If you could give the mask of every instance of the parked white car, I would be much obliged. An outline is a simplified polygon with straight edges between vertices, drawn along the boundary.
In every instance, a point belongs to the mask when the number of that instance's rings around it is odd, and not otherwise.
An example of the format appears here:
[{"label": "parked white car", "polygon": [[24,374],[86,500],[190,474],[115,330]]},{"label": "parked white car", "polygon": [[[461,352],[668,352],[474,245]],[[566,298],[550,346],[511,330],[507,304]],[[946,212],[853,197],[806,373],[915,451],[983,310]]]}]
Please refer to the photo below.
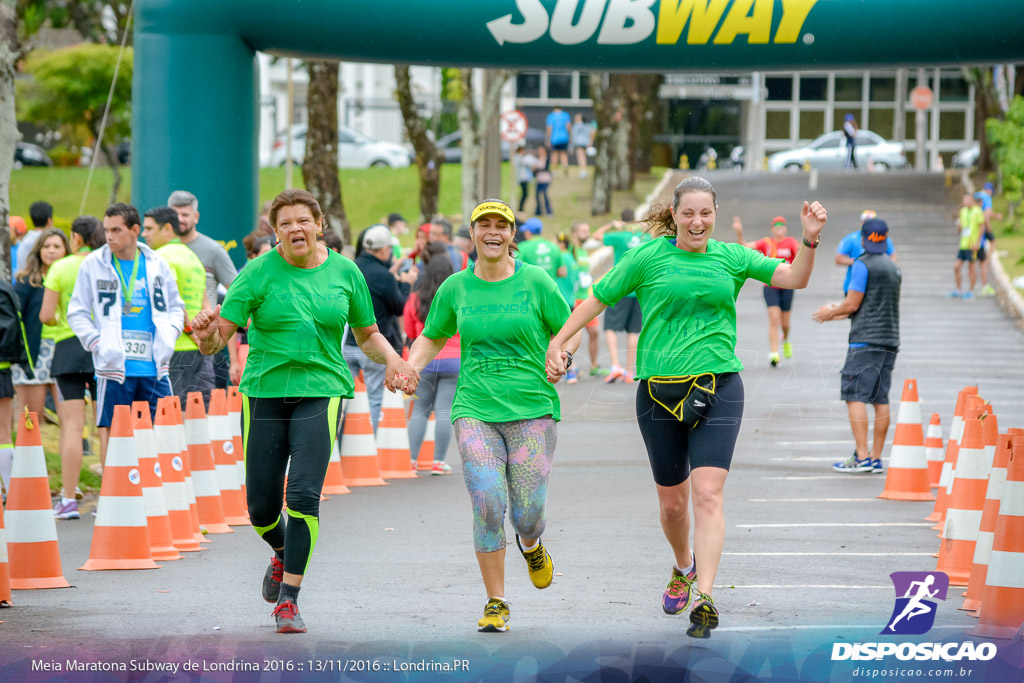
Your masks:
[{"label": "parked white car", "polygon": [[[410,166],[410,155],[407,149],[400,145],[375,140],[359,132],[343,126],[339,126],[339,142],[338,159],[340,168],[401,167]],[[286,159],[286,135],[284,130],[275,137],[273,148],[269,154],[261,155],[261,166],[283,166]],[[295,164],[300,164],[304,161],[307,127],[304,123],[292,126],[292,157]]]},{"label": "parked white car", "polygon": [[[845,138],[842,131],[834,131],[821,136],[805,146],[776,153],[768,158],[768,169],[773,172],[784,170],[795,171],[801,170],[806,162],[813,168],[821,170],[843,170],[846,154]],[[866,169],[870,166],[876,171],[907,167],[904,146],[902,142],[891,142],[868,130],[859,130],[856,137],[855,156],[858,168]]]}]

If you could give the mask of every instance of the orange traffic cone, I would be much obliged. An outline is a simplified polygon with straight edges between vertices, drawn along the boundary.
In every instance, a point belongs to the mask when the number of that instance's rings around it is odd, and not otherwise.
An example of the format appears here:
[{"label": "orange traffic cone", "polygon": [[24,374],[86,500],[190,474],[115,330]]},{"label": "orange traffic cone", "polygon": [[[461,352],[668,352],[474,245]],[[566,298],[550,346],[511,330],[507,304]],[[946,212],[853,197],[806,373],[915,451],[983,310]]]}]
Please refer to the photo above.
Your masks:
[{"label": "orange traffic cone", "polygon": [[177,430],[176,397],[159,398],[156,415],[156,421],[153,432],[155,444],[160,464],[165,502],[167,507],[172,543],[179,552],[196,552],[203,549],[196,537],[185,482],[185,463],[181,455]]},{"label": "orange traffic cone", "polygon": [[420,448],[416,462],[418,471],[428,471],[432,470],[435,459],[435,444],[436,426],[435,413],[431,412],[427,425],[423,441]]},{"label": "orange traffic cone", "polygon": [[200,543],[210,543],[204,534],[203,528],[200,523],[189,450],[184,427],[184,415],[179,396],[172,396],[176,422],[174,428],[179,453],[183,467],[183,472],[185,483],[186,499],[189,505],[191,523],[194,539]]},{"label": "orange traffic cone", "polygon": [[226,392],[222,389],[212,389],[210,397],[210,413],[207,419],[217,478],[226,523],[233,526],[250,524],[247,507],[238,482],[237,463],[227,409]]},{"label": "orange traffic cone", "polygon": [[202,393],[198,392],[188,392],[184,429],[192,472],[192,476],[200,524],[210,533],[234,533],[226,523],[221,498],[221,493],[212,452],[209,429],[204,408]]},{"label": "orange traffic cone", "polygon": [[967,585],[979,531],[988,479],[989,471],[982,438],[982,429],[979,410],[976,405],[969,409],[964,422],[963,440],[956,459],[953,484],[949,499],[939,553],[937,570],[947,573],[951,585]]},{"label": "orange traffic cone", "polygon": [[182,558],[173,543],[167,507],[162,484],[162,473],[156,448],[149,403],[145,401],[137,401],[132,403],[131,409],[135,448],[138,456],[143,498],[149,536],[151,556],[156,560],[177,560]]},{"label": "orange traffic cone", "polygon": [[415,472],[412,468],[404,402],[399,394],[385,389],[382,403],[381,416],[376,434],[378,455],[380,461],[381,475],[384,479],[395,478],[416,478]]},{"label": "orange traffic cone", "polygon": [[986,455],[986,463],[990,469],[993,463],[999,435],[998,426],[998,421],[990,402],[985,402],[984,407],[984,415],[982,419],[982,438]]},{"label": "orange traffic cone", "polygon": [[926,458],[928,463],[929,484],[930,488],[938,488],[944,459],[943,440],[942,441],[940,418],[939,413],[932,414],[925,441]]},{"label": "orange traffic cone", "polygon": [[10,588],[15,589],[65,588],[70,586],[63,576],[55,522],[51,505],[46,463],[36,414],[26,410],[20,417],[6,507],[6,527]]},{"label": "orange traffic cone", "polygon": [[938,522],[934,529],[941,529],[945,514],[950,490],[952,483],[953,470],[959,445],[963,430],[963,417],[970,398],[977,395],[977,387],[967,387],[959,393],[949,435],[936,498],[936,503],[932,513],[927,517],[926,521]]},{"label": "orange traffic cone", "polygon": [[920,407],[916,380],[906,379],[904,385],[884,489],[879,497],[884,499],[924,501],[934,499],[928,484],[928,467],[921,421]]},{"label": "orange traffic cone", "polygon": [[131,408],[127,405],[116,405],[113,414],[89,559],[79,570],[105,570],[151,569],[158,567],[152,559],[145,506],[131,423]]},{"label": "orange traffic cone", "polygon": [[328,494],[346,494],[351,492],[345,482],[341,461],[340,452],[340,439],[335,439],[326,473],[322,492]]},{"label": "orange traffic cone", "polygon": [[988,482],[979,532],[972,564],[968,587],[961,610],[974,611],[980,607],[994,538],[994,532],[999,513],[1000,501],[1006,477],[1006,470],[1009,460],[1013,438],[1013,434],[1003,434],[998,437],[996,450]]},{"label": "orange traffic cone", "polygon": [[247,501],[247,495],[245,483],[245,459],[243,435],[241,423],[242,419],[242,397],[236,386],[229,386],[227,391],[229,424],[231,431],[236,459],[236,468],[243,501]]},{"label": "orange traffic cone", "polygon": [[9,572],[8,554],[4,521],[3,507],[0,505],[0,607],[7,607],[12,605],[11,599],[10,570]]},{"label": "orange traffic cone", "polygon": [[386,485],[381,477],[376,446],[370,416],[369,403],[362,377],[358,375],[355,379],[355,389],[354,398],[347,403],[340,449],[340,457],[346,483],[349,487]]},{"label": "orange traffic cone", "polygon": [[1024,436],[1015,436],[1012,442],[1010,458],[1007,467],[1007,477],[1003,490],[979,617],[979,623],[969,634],[976,637],[1010,639],[1015,637],[1024,623]]}]

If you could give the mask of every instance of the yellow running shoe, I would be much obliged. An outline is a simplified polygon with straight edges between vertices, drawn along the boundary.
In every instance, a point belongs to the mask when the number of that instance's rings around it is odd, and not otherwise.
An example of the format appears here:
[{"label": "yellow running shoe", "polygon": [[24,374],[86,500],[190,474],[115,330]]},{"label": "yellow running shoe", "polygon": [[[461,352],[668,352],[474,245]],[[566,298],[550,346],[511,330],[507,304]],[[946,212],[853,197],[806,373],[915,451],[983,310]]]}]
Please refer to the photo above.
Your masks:
[{"label": "yellow running shoe", "polygon": [[783,346],[783,356],[787,359],[792,358],[792,353],[793,351],[791,342],[787,341],[784,341]]},{"label": "yellow running shoe", "polygon": [[697,599],[690,615],[690,625],[687,630],[686,634],[691,637],[705,639],[710,637],[710,631],[716,628],[719,624],[719,614],[711,597],[694,589]]},{"label": "yellow running shoe", "polygon": [[548,587],[552,583],[553,575],[553,561],[540,540],[538,540],[538,546],[533,550],[528,552],[524,551],[518,535],[516,537],[517,545],[522,553],[528,564],[529,575],[536,588],[541,589]]},{"label": "yellow running shoe", "polygon": [[510,620],[510,611],[508,603],[501,599],[497,598],[490,598],[485,607],[483,616],[478,622],[478,630],[482,632],[504,632],[508,630],[508,623]]}]

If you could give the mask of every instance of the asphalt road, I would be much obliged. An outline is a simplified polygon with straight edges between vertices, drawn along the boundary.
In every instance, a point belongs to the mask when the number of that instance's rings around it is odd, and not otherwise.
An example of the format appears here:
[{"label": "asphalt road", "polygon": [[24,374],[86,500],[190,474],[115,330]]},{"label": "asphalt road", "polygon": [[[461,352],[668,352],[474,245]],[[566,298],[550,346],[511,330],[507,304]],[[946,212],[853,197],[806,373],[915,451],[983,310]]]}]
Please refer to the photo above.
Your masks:
[{"label": "asphalt road", "polygon": [[[16,608],[0,612],[0,676],[23,672],[32,658],[115,660],[144,657],[150,660],[281,661],[323,668],[341,665],[303,662],[349,658],[381,662],[470,660],[468,676],[528,680],[540,670],[579,680],[599,667],[625,681],[640,661],[671,678],[684,665],[701,674],[693,680],[717,680],[740,668],[754,674],[831,666],[819,660],[822,643],[876,639],[894,606],[890,571],[934,570],[938,539],[924,520],[933,504],[880,500],[884,476],[835,474],[829,465],[850,455],[853,444],[838,387],[849,323],[816,324],[809,317],[818,305],[840,299],[844,269],[832,263],[837,241],[858,226],[859,211],[872,207],[889,223],[903,273],[902,344],[890,395],[895,409],[905,377],[918,380],[924,418],[937,411],[947,436],[958,389],[973,383],[994,406],[1002,429],[1024,424],[1024,337],[992,299],[949,300],[957,239],[951,221],[957,198],[938,175],[821,175],[818,191],[808,192],[806,176],[712,174],[721,206],[716,237],[732,241],[731,216],[742,216],[749,240],[767,234],[769,218],[782,213],[796,233],[801,201],[818,198],[830,213],[810,287],[796,294],[793,318],[794,358],[777,368],[768,367],[767,324],[759,283],[747,283],[738,301],[738,345],[747,397],[744,422],[726,489],[726,542],[715,593],[723,623],[709,642],[685,638],[686,618],[664,616],[659,604],[673,561],[659,525],[655,491],[633,411],[635,386],[589,380],[561,388],[564,415],[550,488],[545,541],[554,559],[556,579],[544,592],[533,588],[514,545],[507,559],[507,595],[513,611],[508,634],[478,634],[474,627],[486,599],[473,554],[469,505],[454,444],[448,452],[454,475],[394,481],[386,487],[362,488],[322,503],[320,540],[299,600],[309,635],[278,636],[258,588],[270,553],[249,527],[212,537],[206,550],[147,572],[77,572],[88,556],[92,519],[58,523],[64,571],[73,589],[15,592]],[[955,597],[942,605],[930,638],[956,637],[974,624]],[[299,673],[270,672],[258,680],[279,680]],[[354,678],[389,678],[371,670]]]}]

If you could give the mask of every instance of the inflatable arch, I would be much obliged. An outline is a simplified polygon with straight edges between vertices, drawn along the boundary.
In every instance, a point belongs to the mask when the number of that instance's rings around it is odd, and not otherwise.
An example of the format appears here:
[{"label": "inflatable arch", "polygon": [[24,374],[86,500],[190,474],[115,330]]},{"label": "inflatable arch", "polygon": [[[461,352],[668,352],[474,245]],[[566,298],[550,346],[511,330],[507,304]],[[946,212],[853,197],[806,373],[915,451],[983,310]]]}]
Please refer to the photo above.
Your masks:
[{"label": "inflatable arch", "polygon": [[[1024,17],[1019,0],[988,0],[968,9],[961,0],[439,0],[137,0],[133,86],[133,200],[141,210],[164,203],[172,189],[189,189],[199,197],[202,230],[216,239],[237,242],[255,226],[257,203],[258,87],[256,49],[291,56],[421,64],[627,71],[692,71],[818,69],[889,64],[912,65],[1011,62],[1024,58]],[[230,251],[236,262],[246,258],[240,246]]]}]

